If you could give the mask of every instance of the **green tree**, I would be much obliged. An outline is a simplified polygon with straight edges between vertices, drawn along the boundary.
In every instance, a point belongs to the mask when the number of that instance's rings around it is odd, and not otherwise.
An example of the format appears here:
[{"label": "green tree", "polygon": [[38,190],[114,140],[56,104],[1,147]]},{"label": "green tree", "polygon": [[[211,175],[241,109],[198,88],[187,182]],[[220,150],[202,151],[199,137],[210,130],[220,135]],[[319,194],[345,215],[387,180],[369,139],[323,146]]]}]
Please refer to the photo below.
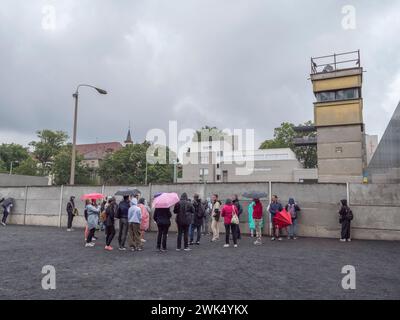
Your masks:
[{"label": "green tree", "polygon": [[[60,185],[65,185],[69,183],[71,167],[72,145],[68,145],[63,147],[57,154],[54,158],[54,164],[52,168],[52,173],[54,176],[54,180],[55,184]],[[77,154],[76,158],[75,177],[75,184],[92,184],[93,182],[91,179],[91,170],[86,166],[82,163],[83,159],[82,155]]]},{"label": "green tree", "polygon": [[209,141],[210,136],[214,142],[222,139],[226,134],[226,133],[216,127],[205,126],[198,130],[197,130],[195,136],[194,134],[193,140],[194,142]]},{"label": "green tree", "polygon": [[[291,148],[295,154],[298,160],[302,163],[305,168],[317,168],[317,151],[316,146],[294,146],[294,139],[298,136],[294,129],[295,125],[291,123],[285,122],[279,127],[274,130],[274,139],[264,141],[260,146],[260,149]],[[311,132],[302,134],[304,136],[313,137],[317,136],[315,132]],[[311,126],[313,125],[312,121],[308,121],[301,125],[304,126]]]},{"label": "green tree", "polygon": [[33,153],[36,159],[39,161],[42,174],[46,175],[51,172],[52,167],[54,160],[56,156],[59,152],[66,144],[68,136],[65,132],[59,131],[46,130],[37,131],[37,136],[40,141],[32,141],[29,145],[33,147],[34,149]]},{"label": "green tree", "polygon": [[27,159],[20,163],[18,167],[14,170],[15,174],[32,176],[36,176],[38,173],[38,161],[32,158],[33,157],[28,157]]},{"label": "green tree", "polygon": [[[146,154],[148,149],[151,145],[148,141],[140,144],[129,145],[111,154],[107,155],[100,165],[99,174],[105,184],[118,184],[122,185],[135,184],[145,184],[146,167]],[[167,160],[167,165],[159,162],[153,163],[147,163],[147,178],[148,183],[170,183],[173,179],[173,165],[169,163],[167,148],[165,147],[160,147],[158,152],[166,152]]]},{"label": "green tree", "polygon": [[5,163],[0,159],[0,173],[6,173],[7,171]]},{"label": "green tree", "polygon": [[0,160],[3,164],[3,170],[9,172],[11,167],[12,162],[13,170],[17,168],[20,164],[28,158],[29,158],[29,154],[27,148],[24,147],[20,145],[11,143],[13,144],[4,144],[0,145]]}]

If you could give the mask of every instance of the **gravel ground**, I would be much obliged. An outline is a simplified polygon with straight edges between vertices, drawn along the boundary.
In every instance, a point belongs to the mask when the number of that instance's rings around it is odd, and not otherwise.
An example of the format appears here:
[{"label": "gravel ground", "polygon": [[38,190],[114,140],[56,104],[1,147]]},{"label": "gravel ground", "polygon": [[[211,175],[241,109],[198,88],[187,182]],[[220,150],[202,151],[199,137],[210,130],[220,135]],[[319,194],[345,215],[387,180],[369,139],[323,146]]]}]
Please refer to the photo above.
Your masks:
[{"label": "gravel ground", "polygon": [[[155,233],[148,234],[144,252],[104,252],[104,235],[99,231],[96,248],[83,248],[83,230],[77,230],[71,233],[56,228],[46,227],[10,226],[0,230],[0,270],[2,276],[0,282],[0,299],[149,299],[220,300],[227,299],[248,300],[271,299],[400,299],[400,244],[396,242],[356,241],[341,244],[338,240],[304,238],[294,241],[271,242],[265,237],[263,246],[255,247],[252,243],[252,239],[243,237],[238,248],[222,249],[223,243],[211,243],[208,237],[203,237],[202,245],[189,252],[175,252],[176,233],[169,233],[169,252],[162,254],[155,251]],[[346,291],[341,288],[342,275],[341,270],[344,265],[353,265],[356,269],[356,290]],[[41,286],[43,265],[53,265],[56,270],[56,290],[43,290]]]}]

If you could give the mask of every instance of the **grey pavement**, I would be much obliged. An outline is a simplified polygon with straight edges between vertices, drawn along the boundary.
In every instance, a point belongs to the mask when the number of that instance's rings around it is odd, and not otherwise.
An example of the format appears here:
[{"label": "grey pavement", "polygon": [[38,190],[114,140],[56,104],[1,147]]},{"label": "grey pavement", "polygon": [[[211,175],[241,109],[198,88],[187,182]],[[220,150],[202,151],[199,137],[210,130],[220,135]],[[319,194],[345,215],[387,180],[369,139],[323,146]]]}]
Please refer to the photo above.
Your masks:
[{"label": "grey pavement", "polygon": [[[243,237],[238,248],[222,249],[223,243],[211,243],[208,237],[204,237],[201,246],[193,248],[191,252],[175,252],[176,232],[170,233],[168,244],[170,251],[161,255],[155,249],[155,233],[148,233],[144,252],[104,252],[104,235],[99,231],[96,248],[84,248],[82,229],[68,234],[64,229],[48,227],[9,226],[0,228],[0,299],[153,299],[226,300],[230,299],[245,300],[274,299],[400,299],[400,242],[356,241],[341,244],[338,240],[304,238],[294,241],[271,242],[268,238],[264,238],[264,244],[258,247],[254,246],[251,238]],[[341,270],[344,265],[353,265],[356,269],[356,290],[346,291],[341,287],[342,277]],[[53,265],[56,270],[56,290],[44,291],[41,286],[43,265]]]}]

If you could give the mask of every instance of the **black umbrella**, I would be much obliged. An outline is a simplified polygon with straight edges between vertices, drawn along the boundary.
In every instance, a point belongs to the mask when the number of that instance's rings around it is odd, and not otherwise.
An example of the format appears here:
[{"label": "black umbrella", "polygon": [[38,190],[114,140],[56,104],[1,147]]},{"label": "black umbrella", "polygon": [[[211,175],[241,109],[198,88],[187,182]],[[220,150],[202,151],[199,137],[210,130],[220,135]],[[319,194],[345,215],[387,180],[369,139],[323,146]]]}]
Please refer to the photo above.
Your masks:
[{"label": "black umbrella", "polygon": [[243,194],[243,197],[251,199],[258,199],[265,198],[269,195],[268,194],[264,192],[251,191]]},{"label": "black umbrella", "polygon": [[7,198],[2,204],[2,206],[6,207],[10,205],[10,204],[14,204],[14,199],[12,198]]},{"label": "black umbrella", "polygon": [[141,192],[141,191],[137,189],[122,189],[124,190],[120,190],[115,193],[116,196],[135,196],[142,193]]}]

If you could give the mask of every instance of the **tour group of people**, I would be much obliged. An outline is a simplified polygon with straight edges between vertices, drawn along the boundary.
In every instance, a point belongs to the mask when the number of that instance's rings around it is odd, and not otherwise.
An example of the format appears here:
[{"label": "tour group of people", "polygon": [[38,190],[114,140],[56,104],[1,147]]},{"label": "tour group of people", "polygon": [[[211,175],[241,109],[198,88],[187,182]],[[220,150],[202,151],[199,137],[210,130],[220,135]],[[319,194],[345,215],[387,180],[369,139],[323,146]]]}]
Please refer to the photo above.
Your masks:
[{"label": "tour group of people", "polygon": [[[191,251],[191,246],[199,246],[203,235],[209,235],[212,242],[220,242],[220,226],[222,221],[225,228],[225,239],[224,248],[229,248],[233,240],[233,247],[237,249],[241,236],[240,223],[244,210],[237,194],[222,202],[217,194],[213,194],[210,199],[202,200],[198,194],[193,194],[193,199],[189,199],[187,193],[183,193],[177,203],[170,208],[155,208],[152,217],[158,228],[157,242],[156,247],[159,252],[167,252],[167,242],[172,218],[174,214],[177,227],[176,251]],[[94,247],[97,239],[95,231],[100,230],[105,232],[105,250],[113,251],[112,242],[116,234],[115,225],[117,219],[119,223],[118,240],[118,249],[125,252],[127,248],[133,251],[142,251],[146,242],[145,233],[149,230],[152,211],[147,202],[139,193],[131,196],[126,196],[117,204],[116,198],[111,196],[98,202],[97,200],[86,200],[84,214],[87,224],[85,230],[85,247]],[[260,199],[252,199],[247,208],[250,234],[254,241],[254,245],[261,245],[263,230],[265,226],[265,211],[271,216],[272,232],[271,241],[282,241],[282,229],[286,229],[286,235],[289,240],[297,240],[297,227],[301,209],[294,198],[290,198],[284,207],[280,202],[278,196],[274,195],[271,202],[265,210],[262,203]],[[350,225],[353,218],[353,214],[346,201],[342,199],[339,214],[339,222],[342,226],[341,241],[351,241],[350,232]],[[75,197],[71,197],[67,205],[68,221],[67,231],[72,231],[73,218],[77,213],[75,202]],[[291,215],[291,224],[284,228],[275,222],[275,216],[284,209]],[[153,197],[161,196],[157,194]]]}]

